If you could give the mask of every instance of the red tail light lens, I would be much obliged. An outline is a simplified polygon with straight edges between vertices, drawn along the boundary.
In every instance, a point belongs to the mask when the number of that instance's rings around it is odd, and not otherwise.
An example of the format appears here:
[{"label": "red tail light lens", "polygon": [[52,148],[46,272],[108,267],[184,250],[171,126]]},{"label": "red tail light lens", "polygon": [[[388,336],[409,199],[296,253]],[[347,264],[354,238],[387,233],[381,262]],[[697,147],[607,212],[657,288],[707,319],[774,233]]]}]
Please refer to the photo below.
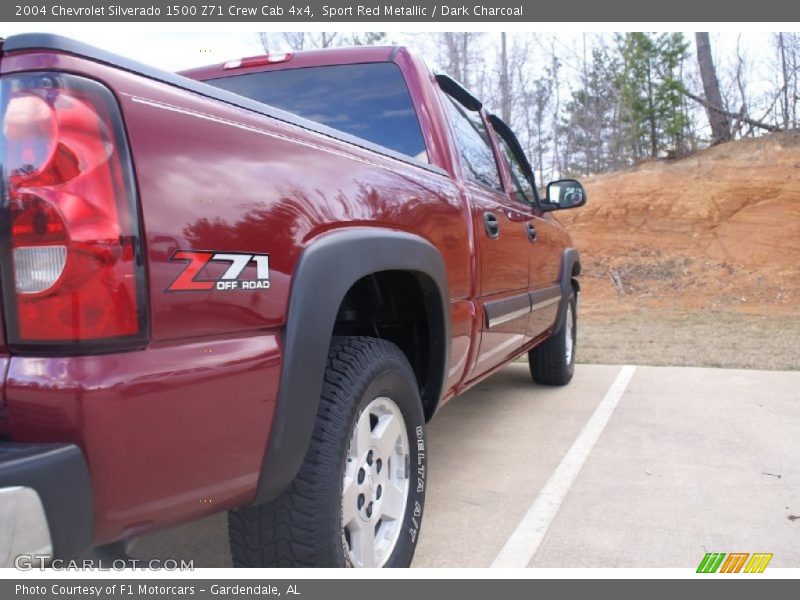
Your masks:
[{"label": "red tail light lens", "polygon": [[0,78],[0,156],[3,191],[0,227],[2,283],[9,345],[15,348],[73,349],[77,351],[121,345],[136,346],[146,343],[147,329],[144,263],[132,169],[118,106],[111,92],[99,83],[84,78],[60,73],[34,73]]}]

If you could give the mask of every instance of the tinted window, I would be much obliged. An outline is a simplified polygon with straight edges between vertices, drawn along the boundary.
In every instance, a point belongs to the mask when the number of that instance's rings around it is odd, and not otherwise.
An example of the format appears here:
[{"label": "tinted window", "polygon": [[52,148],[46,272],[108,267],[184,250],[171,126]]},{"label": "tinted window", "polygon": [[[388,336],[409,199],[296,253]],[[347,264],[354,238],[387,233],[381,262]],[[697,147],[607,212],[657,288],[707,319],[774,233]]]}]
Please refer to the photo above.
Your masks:
[{"label": "tinted window", "polygon": [[454,131],[455,139],[465,170],[465,176],[478,183],[496,190],[502,191],[502,186],[493,152],[489,140],[481,115],[477,112],[467,110],[460,104],[445,94],[445,103]]},{"label": "tinted window", "polygon": [[400,69],[392,63],[366,63],[361,64],[300,68],[247,74],[206,81],[212,85],[301,116],[427,162],[428,158],[414,106]]},{"label": "tinted window", "polygon": [[531,184],[530,178],[525,175],[525,171],[514,154],[510,147],[502,136],[498,135],[497,138],[510,170],[514,190],[528,202],[533,203],[535,197],[533,188]]}]

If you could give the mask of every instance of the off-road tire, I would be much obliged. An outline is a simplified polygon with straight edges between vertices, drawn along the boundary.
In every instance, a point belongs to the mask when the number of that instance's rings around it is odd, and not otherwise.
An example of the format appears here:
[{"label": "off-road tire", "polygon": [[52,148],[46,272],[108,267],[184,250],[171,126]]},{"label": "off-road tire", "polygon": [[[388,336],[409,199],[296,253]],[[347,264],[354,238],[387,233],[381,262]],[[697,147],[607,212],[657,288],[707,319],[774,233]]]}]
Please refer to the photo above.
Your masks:
[{"label": "off-road tire", "polygon": [[316,421],[310,446],[299,472],[287,490],[277,498],[264,504],[244,507],[229,512],[228,521],[230,547],[234,567],[353,567],[342,522],[343,482],[352,434],[364,409],[377,398],[390,398],[402,414],[409,445],[405,471],[408,482],[404,517],[395,521],[400,526],[399,535],[391,553],[387,552],[384,567],[406,567],[410,565],[418,538],[424,502],[427,450],[424,416],[417,381],[405,355],[396,345],[381,339],[366,337],[335,337],[330,347]]},{"label": "off-road tire", "polygon": [[[530,373],[534,382],[539,384],[553,386],[563,386],[569,383],[573,376],[575,364],[575,352],[577,337],[577,299],[575,291],[571,290],[568,302],[565,305],[561,328],[545,341],[529,351],[528,356]],[[567,359],[567,337],[570,333],[572,338],[570,355]],[[567,325],[571,319],[572,326]]]}]

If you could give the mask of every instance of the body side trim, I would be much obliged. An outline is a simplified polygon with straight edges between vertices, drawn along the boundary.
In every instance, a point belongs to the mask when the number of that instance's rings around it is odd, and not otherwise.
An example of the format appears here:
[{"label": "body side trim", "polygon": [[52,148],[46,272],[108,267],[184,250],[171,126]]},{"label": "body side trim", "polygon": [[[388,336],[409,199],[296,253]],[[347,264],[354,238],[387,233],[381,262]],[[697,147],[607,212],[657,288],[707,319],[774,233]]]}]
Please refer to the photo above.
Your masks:
[{"label": "body side trim", "polygon": [[530,293],[531,299],[531,308],[532,312],[545,308],[560,300],[562,295],[562,291],[561,286],[557,285],[548,287]]},{"label": "body side trim", "polygon": [[489,329],[496,326],[524,316],[552,305],[560,300],[562,295],[561,286],[556,285],[531,292],[527,292],[498,300],[484,302],[484,309],[486,325]]},{"label": "body side trim", "polygon": [[498,300],[492,300],[484,303],[484,309],[486,326],[490,329],[496,326],[527,315],[531,312],[531,304],[529,292],[524,293]]}]

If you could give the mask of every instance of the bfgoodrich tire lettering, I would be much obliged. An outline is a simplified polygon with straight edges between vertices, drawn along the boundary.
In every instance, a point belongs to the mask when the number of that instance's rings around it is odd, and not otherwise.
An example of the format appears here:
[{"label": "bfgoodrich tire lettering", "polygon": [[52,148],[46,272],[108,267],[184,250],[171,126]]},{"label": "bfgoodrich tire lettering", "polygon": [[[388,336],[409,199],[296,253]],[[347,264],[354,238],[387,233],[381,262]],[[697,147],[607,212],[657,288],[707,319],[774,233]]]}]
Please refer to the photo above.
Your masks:
[{"label": "bfgoodrich tire lettering", "polygon": [[[312,440],[303,464],[296,478],[282,495],[266,504],[245,507],[228,513],[229,537],[234,566],[241,567],[334,567],[357,566],[354,559],[364,555],[353,551],[353,529],[347,534],[343,522],[343,494],[346,476],[357,477],[359,468],[372,469],[376,484],[371,488],[363,487],[356,491],[364,495],[362,504],[350,508],[349,517],[361,509],[365,526],[374,526],[379,533],[383,526],[378,519],[368,520],[381,511],[377,487],[387,483],[381,477],[390,462],[375,445],[371,464],[367,462],[367,449],[356,453],[350,452],[353,433],[365,411],[377,411],[378,416],[391,413],[393,405],[401,418],[407,444],[402,462],[394,453],[392,469],[397,470],[407,484],[407,498],[397,520],[398,534],[392,547],[372,563],[388,567],[405,567],[410,565],[419,535],[424,503],[427,449],[424,419],[417,382],[406,357],[398,347],[384,340],[366,337],[335,337],[330,347],[318,412]],[[366,516],[367,503],[373,501],[374,515]],[[380,472],[377,467],[378,458],[385,461]],[[358,493],[348,499],[358,503]],[[380,419],[369,417],[376,425]],[[364,460],[353,464],[355,458]]]}]

